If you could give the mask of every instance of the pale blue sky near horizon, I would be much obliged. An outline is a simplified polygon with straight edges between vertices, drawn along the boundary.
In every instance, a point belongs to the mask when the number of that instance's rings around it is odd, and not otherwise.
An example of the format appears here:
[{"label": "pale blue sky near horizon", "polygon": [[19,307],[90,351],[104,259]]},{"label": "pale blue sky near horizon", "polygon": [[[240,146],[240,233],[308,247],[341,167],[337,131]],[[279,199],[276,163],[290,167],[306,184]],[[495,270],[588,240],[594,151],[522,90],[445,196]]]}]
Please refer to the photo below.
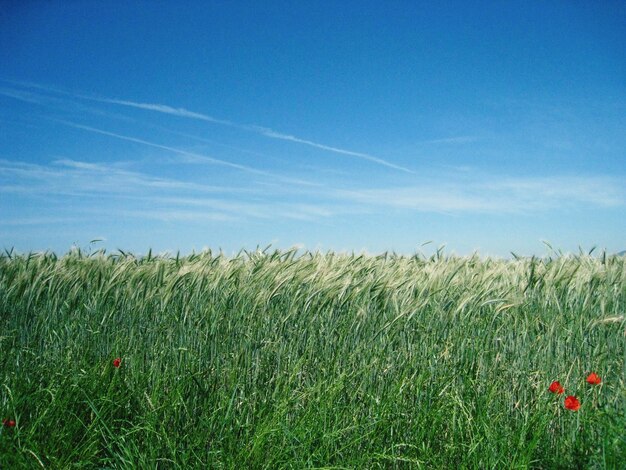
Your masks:
[{"label": "pale blue sky near horizon", "polygon": [[0,4],[0,250],[67,252],[72,245],[99,248],[136,252],[188,252],[209,248],[232,253],[270,244],[276,248],[412,254],[445,245],[447,253],[499,256],[546,254],[545,241],[566,253],[595,248],[611,253],[626,249],[626,3],[614,1],[476,2],[125,2],[8,2]]}]

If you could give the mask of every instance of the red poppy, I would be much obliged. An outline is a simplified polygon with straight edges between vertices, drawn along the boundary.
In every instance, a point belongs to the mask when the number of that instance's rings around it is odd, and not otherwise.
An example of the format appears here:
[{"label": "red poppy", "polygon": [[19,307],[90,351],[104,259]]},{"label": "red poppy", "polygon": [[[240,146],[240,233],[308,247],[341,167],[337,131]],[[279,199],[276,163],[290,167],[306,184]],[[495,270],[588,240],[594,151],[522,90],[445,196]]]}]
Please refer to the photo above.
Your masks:
[{"label": "red poppy", "polygon": [[16,423],[14,420],[11,420],[7,418],[6,418],[2,420],[2,424],[6,427],[15,427]]},{"label": "red poppy", "polygon": [[121,364],[121,358],[115,358],[113,361],[113,365],[115,368],[119,368]]},{"label": "red poppy", "polygon": [[556,394],[560,394],[564,393],[564,387],[557,381],[553,381],[555,382],[552,382],[549,388],[549,391]]},{"label": "red poppy", "polygon": [[580,407],[580,403],[578,399],[574,396],[567,396],[565,399],[564,404],[565,408],[573,411],[577,411]]},{"label": "red poppy", "polygon": [[587,383],[591,384],[592,385],[597,385],[601,383],[601,378],[595,372],[591,372],[587,377],[586,379]]}]

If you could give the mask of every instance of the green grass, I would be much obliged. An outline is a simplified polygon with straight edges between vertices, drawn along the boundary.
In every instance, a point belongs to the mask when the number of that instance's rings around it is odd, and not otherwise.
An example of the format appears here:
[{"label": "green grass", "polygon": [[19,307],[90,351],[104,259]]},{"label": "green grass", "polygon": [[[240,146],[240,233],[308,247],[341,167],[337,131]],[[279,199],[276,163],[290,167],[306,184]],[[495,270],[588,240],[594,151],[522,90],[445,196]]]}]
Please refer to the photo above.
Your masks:
[{"label": "green grass", "polygon": [[[364,256],[274,251],[247,253],[231,258],[208,252],[183,258],[83,255],[76,251],[60,258],[52,254],[6,255],[0,258],[0,416],[17,420],[15,428],[3,427],[0,436],[0,468],[526,468],[619,468],[626,460],[626,258],[579,256],[504,261],[474,257]],[[579,397],[583,405],[577,413],[564,409],[563,398],[570,393]],[[556,396],[546,390],[554,379],[565,385],[566,395]],[[588,372],[596,371],[604,381],[595,388],[584,381]],[[115,357],[123,358],[119,370],[111,364]]]}]

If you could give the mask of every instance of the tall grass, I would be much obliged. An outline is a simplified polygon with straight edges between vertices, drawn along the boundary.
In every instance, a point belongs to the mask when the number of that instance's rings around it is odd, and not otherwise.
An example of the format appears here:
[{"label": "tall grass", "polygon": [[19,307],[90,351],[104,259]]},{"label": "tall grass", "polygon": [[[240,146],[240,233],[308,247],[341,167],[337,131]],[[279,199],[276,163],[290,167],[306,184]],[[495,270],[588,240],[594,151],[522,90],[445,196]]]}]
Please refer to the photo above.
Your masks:
[{"label": "tall grass", "polygon": [[[17,426],[0,430],[0,467],[5,468],[489,468],[617,468],[626,461],[626,263],[625,258],[580,256],[502,260],[436,255],[432,257],[373,256],[257,251],[230,258],[209,252],[180,258],[70,253],[59,258],[53,254],[6,255],[0,259],[0,416],[16,419]],[[563,398],[547,391],[552,380],[558,380],[583,403],[578,413],[563,409]],[[595,388],[584,382],[587,372],[596,371],[604,382]],[[111,365],[116,356],[123,360],[120,368]]]}]

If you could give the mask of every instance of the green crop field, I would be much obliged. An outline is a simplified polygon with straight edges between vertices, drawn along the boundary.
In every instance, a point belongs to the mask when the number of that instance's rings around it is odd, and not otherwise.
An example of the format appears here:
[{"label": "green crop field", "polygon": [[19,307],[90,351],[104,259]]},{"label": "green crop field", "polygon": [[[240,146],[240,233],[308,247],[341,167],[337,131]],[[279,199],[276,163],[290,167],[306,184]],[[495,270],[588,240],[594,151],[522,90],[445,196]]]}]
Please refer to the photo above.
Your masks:
[{"label": "green crop field", "polygon": [[[178,258],[72,253],[59,257],[52,254],[6,255],[0,258],[0,419],[0,468],[328,468],[624,468],[626,457],[626,257],[585,255],[499,260],[479,257],[382,255],[375,256],[259,251],[230,257],[210,252]],[[581,406],[577,411],[565,408],[566,396],[575,396]],[[555,380],[565,389],[561,395],[548,390]],[[589,384],[586,379],[594,371],[601,383]]]}]

